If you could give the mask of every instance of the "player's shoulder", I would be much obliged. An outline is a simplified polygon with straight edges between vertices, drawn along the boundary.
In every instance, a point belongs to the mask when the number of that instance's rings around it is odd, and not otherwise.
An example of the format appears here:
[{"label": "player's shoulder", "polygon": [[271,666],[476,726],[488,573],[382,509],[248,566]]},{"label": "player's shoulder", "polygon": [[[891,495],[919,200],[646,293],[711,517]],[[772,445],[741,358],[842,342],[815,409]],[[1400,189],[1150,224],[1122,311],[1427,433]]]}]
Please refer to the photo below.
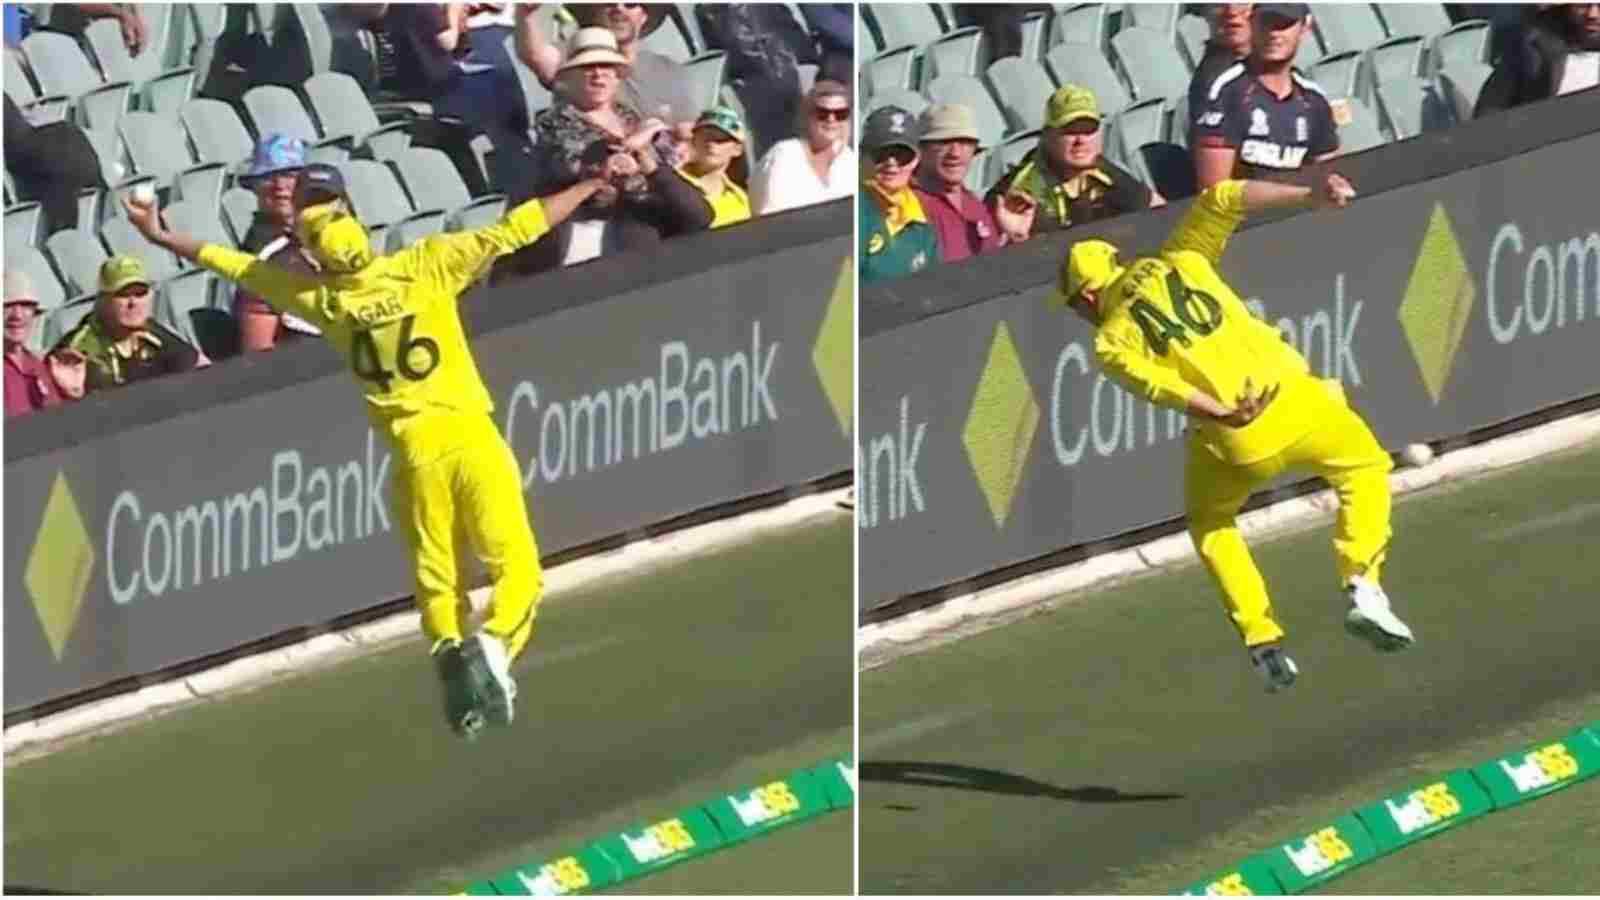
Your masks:
[{"label": "player's shoulder", "polygon": [[1246,64],[1242,61],[1235,63],[1220,71],[1211,81],[1206,89],[1206,100],[1212,104],[1217,104],[1240,96],[1248,85]]},{"label": "player's shoulder", "polygon": [[1302,73],[1297,68],[1290,71],[1294,82],[1312,104],[1325,109],[1331,109],[1330,101],[1326,92],[1315,80]]}]

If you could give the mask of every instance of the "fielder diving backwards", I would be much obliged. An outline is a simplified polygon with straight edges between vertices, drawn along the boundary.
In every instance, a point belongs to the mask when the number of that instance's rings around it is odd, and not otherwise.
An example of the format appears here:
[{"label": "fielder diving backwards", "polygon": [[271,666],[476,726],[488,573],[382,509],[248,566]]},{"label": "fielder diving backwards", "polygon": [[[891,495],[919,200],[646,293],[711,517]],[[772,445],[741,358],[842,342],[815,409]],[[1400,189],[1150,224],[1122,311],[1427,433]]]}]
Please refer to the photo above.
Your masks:
[{"label": "fielder diving backwards", "polygon": [[1350,603],[1345,628],[1385,653],[1411,645],[1412,631],[1393,613],[1378,580],[1390,537],[1389,457],[1336,384],[1311,376],[1308,363],[1275,328],[1255,316],[1214,269],[1233,231],[1248,213],[1306,203],[1345,207],[1355,194],[1344,178],[1330,174],[1321,192],[1302,186],[1253,181],[1223,181],[1202,193],[1156,255],[1123,263],[1113,245],[1094,239],[1071,246],[1053,302],[1065,305],[1096,327],[1095,352],[1106,372],[1152,403],[1186,411],[1194,423],[1189,433],[1185,474],[1185,502],[1192,542],[1221,589],[1228,612],[1271,692],[1292,685],[1299,670],[1280,645],[1285,633],[1275,616],[1262,578],[1237,527],[1235,516],[1253,490],[1288,469],[1310,470],[1332,484],[1340,501],[1334,544],[1339,577]]},{"label": "fielder diving backwards", "polygon": [[[396,455],[392,494],[397,526],[414,554],[420,620],[444,687],[446,714],[453,731],[472,740],[487,723],[510,724],[517,687],[509,668],[529,642],[542,581],[538,550],[525,505],[517,463],[490,416],[494,406],[477,370],[459,317],[457,298],[495,258],[533,242],[565,218],[632,161],[612,157],[601,176],[514,208],[498,223],[475,230],[430,236],[395,254],[374,256],[367,232],[351,212],[341,173],[329,165],[310,165],[299,174],[294,197],[299,238],[322,268],[316,276],[279,268],[247,254],[166,230],[155,206],[125,201],[129,218],[147,239],[238,283],[280,310],[312,322],[344,358],[363,391],[372,426],[388,437]],[[469,547],[483,563],[492,582],[489,617],[480,631],[465,639],[462,624],[471,610],[462,569]]]}]

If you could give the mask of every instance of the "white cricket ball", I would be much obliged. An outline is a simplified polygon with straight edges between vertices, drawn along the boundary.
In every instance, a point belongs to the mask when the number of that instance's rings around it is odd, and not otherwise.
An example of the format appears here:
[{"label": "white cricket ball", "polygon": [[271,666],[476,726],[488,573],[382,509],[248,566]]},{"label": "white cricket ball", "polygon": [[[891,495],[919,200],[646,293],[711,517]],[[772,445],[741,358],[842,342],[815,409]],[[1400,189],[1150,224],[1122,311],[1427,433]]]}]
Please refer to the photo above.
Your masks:
[{"label": "white cricket ball", "polygon": [[156,199],[156,193],[154,187],[148,184],[141,184],[134,187],[132,194],[132,199],[135,204],[143,207],[147,207],[153,205]]},{"label": "white cricket ball", "polygon": [[1402,457],[1409,466],[1416,467],[1421,467],[1430,463],[1434,457],[1433,449],[1425,443],[1414,443],[1406,446],[1402,452]]}]

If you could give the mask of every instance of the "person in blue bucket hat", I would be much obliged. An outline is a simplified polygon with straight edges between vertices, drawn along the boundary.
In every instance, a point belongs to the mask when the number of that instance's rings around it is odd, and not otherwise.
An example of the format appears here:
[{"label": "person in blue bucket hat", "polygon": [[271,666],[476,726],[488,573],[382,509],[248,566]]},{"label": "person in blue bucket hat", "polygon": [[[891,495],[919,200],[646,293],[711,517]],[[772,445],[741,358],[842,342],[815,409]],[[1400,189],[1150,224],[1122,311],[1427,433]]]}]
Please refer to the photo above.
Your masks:
[{"label": "person in blue bucket hat", "polygon": [[[237,179],[239,185],[255,192],[258,204],[257,211],[247,231],[240,240],[240,249],[288,269],[309,273],[317,272],[316,262],[302,248],[294,231],[295,211],[293,200],[297,176],[306,167],[306,147],[302,140],[280,133],[269,133],[258,143],[248,168]],[[245,352],[271,350],[280,343],[304,334],[317,335],[317,327],[290,314],[279,314],[264,300],[240,287],[235,294],[233,309],[238,326],[240,349]]]}]

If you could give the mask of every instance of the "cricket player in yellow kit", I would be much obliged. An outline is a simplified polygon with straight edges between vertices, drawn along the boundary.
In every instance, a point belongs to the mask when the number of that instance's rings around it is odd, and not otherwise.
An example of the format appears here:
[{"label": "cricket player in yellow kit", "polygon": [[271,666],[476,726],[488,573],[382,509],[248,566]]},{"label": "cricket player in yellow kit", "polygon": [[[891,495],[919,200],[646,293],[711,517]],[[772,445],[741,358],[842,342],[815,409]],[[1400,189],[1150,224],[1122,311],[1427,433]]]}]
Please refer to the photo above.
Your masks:
[{"label": "cricket player in yellow kit", "polygon": [[[538,549],[525,505],[517,462],[492,421],[493,403],[472,357],[456,305],[460,295],[496,258],[535,241],[629,165],[626,157],[609,161],[602,174],[549,197],[533,199],[510,211],[499,223],[475,230],[430,236],[404,250],[380,257],[371,251],[367,232],[351,212],[340,172],[331,166],[309,165],[299,176],[295,191],[298,237],[322,268],[315,276],[274,266],[245,253],[165,230],[155,207],[126,202],[130,220],[149,240],[245,286],[277,309],[313,322],[344,359],[363,390],[371,424],[388,438],[395,451],[392,495],[397,525],[414,554],[421,624],[444,685],[447,720],[458,734],[473,739],[486,723],[509,724],[517,689],[509,668],[528,643],[542,586]],[[469,638],[463,634],[463,620],[470,609],[461,567],[470,548],[484,564],[492,582],[489,616],[482,629]]]},{"label": "cricket player in yellow kit", "polygon": [[1203,192],[1155,256],[1122,262],[1115,247],[1103,241],[1082,241],[1071,246],[1054,300],[1096,325],[1095,354],[1107,373],[1150,402],[1187,412],[1191,418],[1185,474],[1185,503],[1193,545],[1219,585],[1227,611],[1272,692],[1290,686],[1299,671],[1282,646],[1284,631],[1275,616],[1265,584],[1236,525],[1236,514],[1253,490],[1288,469],[1308,470],[1329,480],[1340,500],[1334,543],[1339,579],[1350,602],[1345,628],[1386,653],[1410,646],[1413,633],[1393,612],[1378,582],[1390,537],[1389,457],[1335,383],[1313,377],[1306,361],[1274,327],[1256,317],[1215,270],[1232,232],[1250,212],[1309,203],[1344,207],[1355,195],[1345,179],[1332,174],[1319,189],[1258,181],[1224,181]]}]

